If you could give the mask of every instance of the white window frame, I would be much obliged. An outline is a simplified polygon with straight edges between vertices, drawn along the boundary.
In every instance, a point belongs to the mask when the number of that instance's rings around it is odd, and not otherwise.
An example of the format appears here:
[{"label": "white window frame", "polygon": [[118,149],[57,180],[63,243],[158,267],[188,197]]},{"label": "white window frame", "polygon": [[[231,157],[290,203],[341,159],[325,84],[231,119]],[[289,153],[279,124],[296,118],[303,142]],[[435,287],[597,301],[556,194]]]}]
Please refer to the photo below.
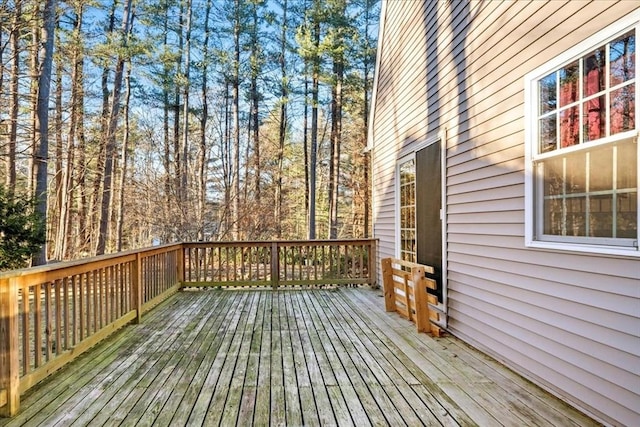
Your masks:
[{"label": "white window frame", "polygon": [[[395,255],[397,259],[402,259],[402,238],[401,234],[402,230],[401,223],[401,183],[400,174],[401,166],[410,161],[414,160],[414,169],[415,167],[415,151],[410,154],[404,156],[397,161],[395,173],[395,192],[396,196],[395,211],[395,248],[396,246]],[[414,197],[414,216],[415,214],[415,195]],[[416,250],[415,254],[417,258],[417,241],[416,244]],[[416,218],[414,218],[414,223],[415,225]],[[414,234],[416,238],[415,231],[414,227]]]},{"label": "white window frame", "polygon": [[[586,148],[583,144],[561,149],[561,153],[556,152],[538,153],[538,81],[549,74],[582,57],[599,47],[634,28],[636,29],[636,75],[635,79],[636,129],[588,143],[591,148],[617,141],[634,138],[637,145],[640,126],[638,115],[640,100],[640,84],[637,49],[637,43],[640,36],[640,10],[636,10],[615,23],[593,35],[560,55],[527,74],[524,79],[525,99],[525,241],[526,247],[558,250],[632,256],[640,257],[637,234],[633,247],[611,245],[572,242],[559,236],[543,240],[535,235],[541,229],[540,210],[541,197],[536,196],[537,177],[534,168],[534,162]],[[640,172],[638,175],[636,188],[640,188]],[[636,150],[638,161],[640,166],[640,150]]]}]

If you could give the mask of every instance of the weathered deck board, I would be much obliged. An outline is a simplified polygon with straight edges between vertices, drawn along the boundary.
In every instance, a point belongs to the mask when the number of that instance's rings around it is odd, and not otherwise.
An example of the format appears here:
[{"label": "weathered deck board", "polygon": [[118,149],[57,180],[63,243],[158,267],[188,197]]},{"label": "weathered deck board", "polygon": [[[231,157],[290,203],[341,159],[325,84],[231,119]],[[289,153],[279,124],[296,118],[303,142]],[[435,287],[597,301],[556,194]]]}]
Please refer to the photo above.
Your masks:
[{"label": "weathered deck board", "polygon": [[435,338],[415,332],[415,326],[395,315],[383,312],[384,301],[375,290],[345,288],[333,290],[213,290],[180,292],[144,317],[142,324],[125,328],[23,396],[21,413],[12,419],[0,419],[0,426],[39,425],[243,425],[447,425],[597,425],[587,417],[453,337]]}]

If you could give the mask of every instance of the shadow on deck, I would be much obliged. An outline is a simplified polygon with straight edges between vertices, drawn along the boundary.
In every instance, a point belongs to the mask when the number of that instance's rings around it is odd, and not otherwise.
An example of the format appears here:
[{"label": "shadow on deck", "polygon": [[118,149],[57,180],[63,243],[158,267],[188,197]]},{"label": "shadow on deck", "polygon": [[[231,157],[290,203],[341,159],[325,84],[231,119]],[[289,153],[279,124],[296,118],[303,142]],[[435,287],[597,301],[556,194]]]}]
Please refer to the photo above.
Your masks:
[{"label": "shadow on deck", "polygon": [[23,395],[20,413],[12,419],[0,419],[0,426],[35,425],[334,425],[532,425],[596,425],[592,420],[483,354],[452,337],[436,338],[417,333],[414,326],[394,313],[384,313],[382,293],[365,287],[316,290],[185,290],[174,295],[144,317],[140,324],[126,327]]}]

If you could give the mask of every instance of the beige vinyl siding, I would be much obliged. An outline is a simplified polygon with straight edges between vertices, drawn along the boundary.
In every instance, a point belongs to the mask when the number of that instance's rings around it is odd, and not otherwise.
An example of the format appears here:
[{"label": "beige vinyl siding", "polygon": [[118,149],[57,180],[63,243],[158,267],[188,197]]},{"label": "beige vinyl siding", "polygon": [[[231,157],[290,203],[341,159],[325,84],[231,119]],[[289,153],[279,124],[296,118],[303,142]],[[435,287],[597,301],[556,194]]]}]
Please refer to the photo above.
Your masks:
[{"label": "beige vinyl siding", "polygon": [[395,171],[399,156],[410,153],[412,148],[446,130],[446,227],[449,327],[451,332],[485,351],[605,423],[640,426],[640,258],[554,251],[524,247],[524,75],[639,7],[637,2],[624,1],[568,2],[469,2],[386,1],[386,10],[372,126],[373,166],[374,232],[380,240],[379,257],[395,256]]}]

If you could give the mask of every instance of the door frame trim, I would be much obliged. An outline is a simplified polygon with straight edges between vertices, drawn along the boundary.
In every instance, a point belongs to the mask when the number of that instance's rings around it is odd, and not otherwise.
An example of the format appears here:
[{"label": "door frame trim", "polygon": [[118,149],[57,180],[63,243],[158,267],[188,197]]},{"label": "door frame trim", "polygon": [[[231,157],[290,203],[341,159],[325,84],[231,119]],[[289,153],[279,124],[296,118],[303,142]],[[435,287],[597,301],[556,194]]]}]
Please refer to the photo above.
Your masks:
[{"label": "door frame trim", "polygon": [[440,323],[445,329],[447,326],[448,314],[448,260],[447,255],[448,251],[447,228],[447,202],[446,192],[447,186],[446,153],[447,129],[445,128],[436,135],[406,147],[400,151],[396,162],[395,175],[395,240],[394,244],[396,256],[399,256],[400,248],[399,193],[399,168],[402,163],[415,158],[417,152],[435,143],[440,143],[441,171],[441,211],[440,215],[441,219],[442,239],[442,303],[437,306],[445,315]]}]

